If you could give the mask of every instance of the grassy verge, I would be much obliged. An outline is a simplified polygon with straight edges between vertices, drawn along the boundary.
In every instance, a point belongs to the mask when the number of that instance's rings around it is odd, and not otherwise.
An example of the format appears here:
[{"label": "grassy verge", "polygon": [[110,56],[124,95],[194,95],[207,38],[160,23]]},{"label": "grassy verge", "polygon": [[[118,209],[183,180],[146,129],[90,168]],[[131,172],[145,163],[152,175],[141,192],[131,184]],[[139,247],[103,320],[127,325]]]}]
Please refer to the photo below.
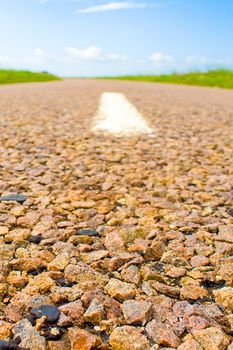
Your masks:
[{"label": "grassy verge", "polygon": [[112,77],[108,79],[111,79],[123,80],[138,81],[151,82],[168,83],[181,84],[203,86],[218,87],[222,88],[233,89],[233,71],[224,69],[218,69],[216,70],[211,70],[207,72],[193,72],[181,74],[175,73],[165,75],[150,75],[126,76]]},{"label": "grassy verge", "polygon": [[0,84],[22,83],[29,82],[38,82],[49,81],[58,80],[60,79],[56,76],[52,74],[45,72],[36,73],[34,72],[19,70],[10,70],[0,69]]}]

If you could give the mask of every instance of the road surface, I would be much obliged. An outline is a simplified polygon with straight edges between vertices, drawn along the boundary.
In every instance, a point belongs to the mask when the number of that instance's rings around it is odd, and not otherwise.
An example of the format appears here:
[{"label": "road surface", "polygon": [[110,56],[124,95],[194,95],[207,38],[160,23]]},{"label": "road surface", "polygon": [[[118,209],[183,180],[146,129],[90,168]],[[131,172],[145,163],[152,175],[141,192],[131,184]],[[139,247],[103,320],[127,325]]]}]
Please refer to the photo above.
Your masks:
[{"label": "road surface", "polygon": [[100,349],[105,350],[190,349],[219,350],[232,349],[233,321],[233,256],[233,91],[207,88],[113,81],[72,79],[59,82],[0,86],[0,315],[0,338],[9,344],[16,339],[14,348],[80,350]]}]

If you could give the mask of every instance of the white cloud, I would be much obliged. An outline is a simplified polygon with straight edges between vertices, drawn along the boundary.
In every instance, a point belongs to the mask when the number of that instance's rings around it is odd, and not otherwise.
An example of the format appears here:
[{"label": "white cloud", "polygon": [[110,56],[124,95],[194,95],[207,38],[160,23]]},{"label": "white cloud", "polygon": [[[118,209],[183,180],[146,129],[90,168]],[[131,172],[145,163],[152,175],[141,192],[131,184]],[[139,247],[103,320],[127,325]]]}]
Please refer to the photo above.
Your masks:
[{"label": "white cloud", "polygon": [[123,2],[113,2],[107,3],[100,5],[93,6],[82,9],[75,11],[78,13],[93,13],[118,10],[126,9],[130,9],[143,8],[149,6],[145,3],[138,3],[129,1],[125,1]]},{"label": "white cloud", "polygon": [[2,65],[6,65],[11,63],[11,59],[10,58],[6,56],[0,55],[0,64]]},{"label": "white cloud", "polygon": [[126,56],[112,53],[113,54],[108,54],[107,57],[108,59],[117,61],[121,60],[119,61],[124,60],[126,60]]},{"label": "white cloud", "polygon": [[117,54],[116,53],[104,54],[102,49],[100,47],[96,46],[91,46],[83,49],[70,47],[66,48],[65,47],[65,52],[70,56],[76,60],[85,61],[107,61],[105,60],[114,61],[122,61],[126,59],[126,56]]},{"label": "white cloud", "polygon": [[231,57],[227,57],[210,59],[210,58],[203,56],[198,57],[196,56],[189,56],[187,57],[186,58],[186,62],[187,64],[200,65],[229,65],[233,64],[233,58]]},{"label": "white cloud", "polygon": [[167,63],[172,61],[174,59],[171,56],[162,54],[163,53],[158,52],[156,53],[154,53],[149,57],[154,63],[158,64],[162,64]]},{"label": "white cloud", "polygon": [[91,46],[89,47],[84,49],[80,49],[71,47],[65,48],[65,51],[73,57],[79,60],[96,60],[100,59],[101,53],[102,52],[101,48],[100,48],[96,46]]},{"label": "white cloud", "polygon": [[40,48],[36,48],[31,54],[22,58],[22,63],[28,65],[38,67],[42,66],[46,63],[48,58],[49,58],[48,54],[44,50]]},{"label": "white cloud", "polygon": [[33,1],[37,4],[44,4],[48,2],[50,0],[35,0]]}]

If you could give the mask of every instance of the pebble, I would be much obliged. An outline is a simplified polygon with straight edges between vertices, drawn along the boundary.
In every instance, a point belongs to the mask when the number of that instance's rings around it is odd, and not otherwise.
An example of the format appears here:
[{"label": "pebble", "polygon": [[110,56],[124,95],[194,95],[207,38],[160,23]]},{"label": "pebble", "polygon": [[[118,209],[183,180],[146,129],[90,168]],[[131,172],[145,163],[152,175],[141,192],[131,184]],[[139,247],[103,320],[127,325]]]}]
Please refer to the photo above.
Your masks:
[{"label": "pebble", "polygon": [[136,289],[134,285],[129,283],[123,282],[117,279],[111,278],[105,288],[106,292],[111,296],[117,300],[121,302],[128,299],[132,299],[135,297],[136,293]]},{"label": "pebble", "polygon": [[218,304],[223,305],[226,309],[227,312],[233,312],[233,287],[225,287],[213,291],[214,296],[215,300]]},{"label": "pebble", "polygon": [[58,278],[57,280],[56,278],[56,283],[58,286],[65,287],[72,287],[73,285],[73,284],[70,280],[63,278]]},{"label": "pebble", "polygon": [[94,236],[98,236],[99,234],[98,232],[92,229],[81,229],[75,234],[77,235],[92,236],[90,237]]},{"label": "pebble", "polygon": [[109,340],[109,342],[113,350],[150,350],[150,346],[148,341],[145,335],[141,334],[140,330],[135,327],[131,326],[122,326],[124,327],[119,327],[115,328],[113,332],[111,334]]},{"label": "pebble", "polygon": [[40,244],[41,240],[42,242],[42,237],[38,235],[36,236],[32,236],[29,238],[29,242],[31,243]]},{"label": "pebble", "polygon": [[0,197],[0,201],[15,201],[19,203],[22,203],[27,200],[26,196],[25,196],[21,194],[17,194],[13,195],[15,194],[11,195],[3,196]]},{"label": "pebble", "polygon": [[0,340],[0,350],[9,350],[9,343],[3,340]]},{"label": "pebble", "polygon": [[95,325],[100,323],[102,319],[104,319],[105,314],[103,305],[96,299],[93,299],[88,308],[84,314],[84,319],[85,321]]},{"label": "pebble", "polygon": [[164,346],[168,347],[177,348],[180,344],[180,340],[173,331],[172,328],[156,321],[157,320],[153,320],[147,324],[146,327],[146,331],[150,339],[151,339],[158,344]]},{"label": "pebble", "polygon": [[80,300],[76,300],[78,301],[71,302],[63,305],[59,307],[60,312],[61,312],[67,316],[72,320],[75,325],[82,325],[83,321],[84,309],[81,301]]},{"label": "pebble", "polygon": [[100,341],[96,336],[85,330],[77,327],[72,327],[74,328],[69,328],[68,333],[71,344],[71,350],[94,350],[100,343]]},{"label": "pebble", "polygon": [[30,314],[36,319],[43,317],[41,316],[46,316],[46,322],[50,323],[52,324],[57,322],[59,318],[60,314],[60,312],[58,308],[52,305],[41,305],[32,309],[31,308]]},{"label": "pebble", "polygon": [[124,301],[122,305],[122,309],[126,323],[129,324],[137,324],[145,325],[150,319],[152,315],[152,304],[149,302],[145,301],[141,301],[127,300],[128,301]]},{"label": "pebble", "polygon": [[229,210],[227,211],[230,216],[233,216],[233,208],[229,208],[231,209],[227,209]]},{"label": "pebble", "polygon": [[46,350],[46,342],[45,338],[40,335],[33,327],[30,322],[26,319],[21,320],[15,324],[12,330],[15,337],[20,337],[21,340],[20,347],[27,349],[40,350]]},{"label": "pebble", "polygon": [[215,327],[210,327],[203,330],[196,331],[191,334],[194,338],[201,346],[204,350],[226,350],[228,346],[230,343],[229,339],[219,328]]},{"label": "pebble", "polygon": [[208,291],[205,289],[197,285],[193,285],[195,284],[191,285],[187,285],[183,286],[180,290],[180,295],[182,300],[187,299],[196,300],[200,298],[203,298],[208,296]]}]

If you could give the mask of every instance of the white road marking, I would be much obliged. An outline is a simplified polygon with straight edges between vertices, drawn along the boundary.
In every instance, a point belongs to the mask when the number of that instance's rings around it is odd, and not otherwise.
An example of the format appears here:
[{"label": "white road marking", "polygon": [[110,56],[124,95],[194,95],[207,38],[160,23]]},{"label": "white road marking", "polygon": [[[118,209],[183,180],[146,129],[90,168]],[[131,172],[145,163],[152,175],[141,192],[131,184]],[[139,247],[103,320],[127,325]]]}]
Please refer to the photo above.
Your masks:
[{"label": "white road marking", "polygon": [[148,125],[144,118],[132,104],[128,101],[124,95],[120,93],[107,92],[102,94],[98,111],[95,117],[93,122],[92,131],[107,131],[112,134],[122,136],[120,135],[141,134],[151,134],[153,131]]}]

